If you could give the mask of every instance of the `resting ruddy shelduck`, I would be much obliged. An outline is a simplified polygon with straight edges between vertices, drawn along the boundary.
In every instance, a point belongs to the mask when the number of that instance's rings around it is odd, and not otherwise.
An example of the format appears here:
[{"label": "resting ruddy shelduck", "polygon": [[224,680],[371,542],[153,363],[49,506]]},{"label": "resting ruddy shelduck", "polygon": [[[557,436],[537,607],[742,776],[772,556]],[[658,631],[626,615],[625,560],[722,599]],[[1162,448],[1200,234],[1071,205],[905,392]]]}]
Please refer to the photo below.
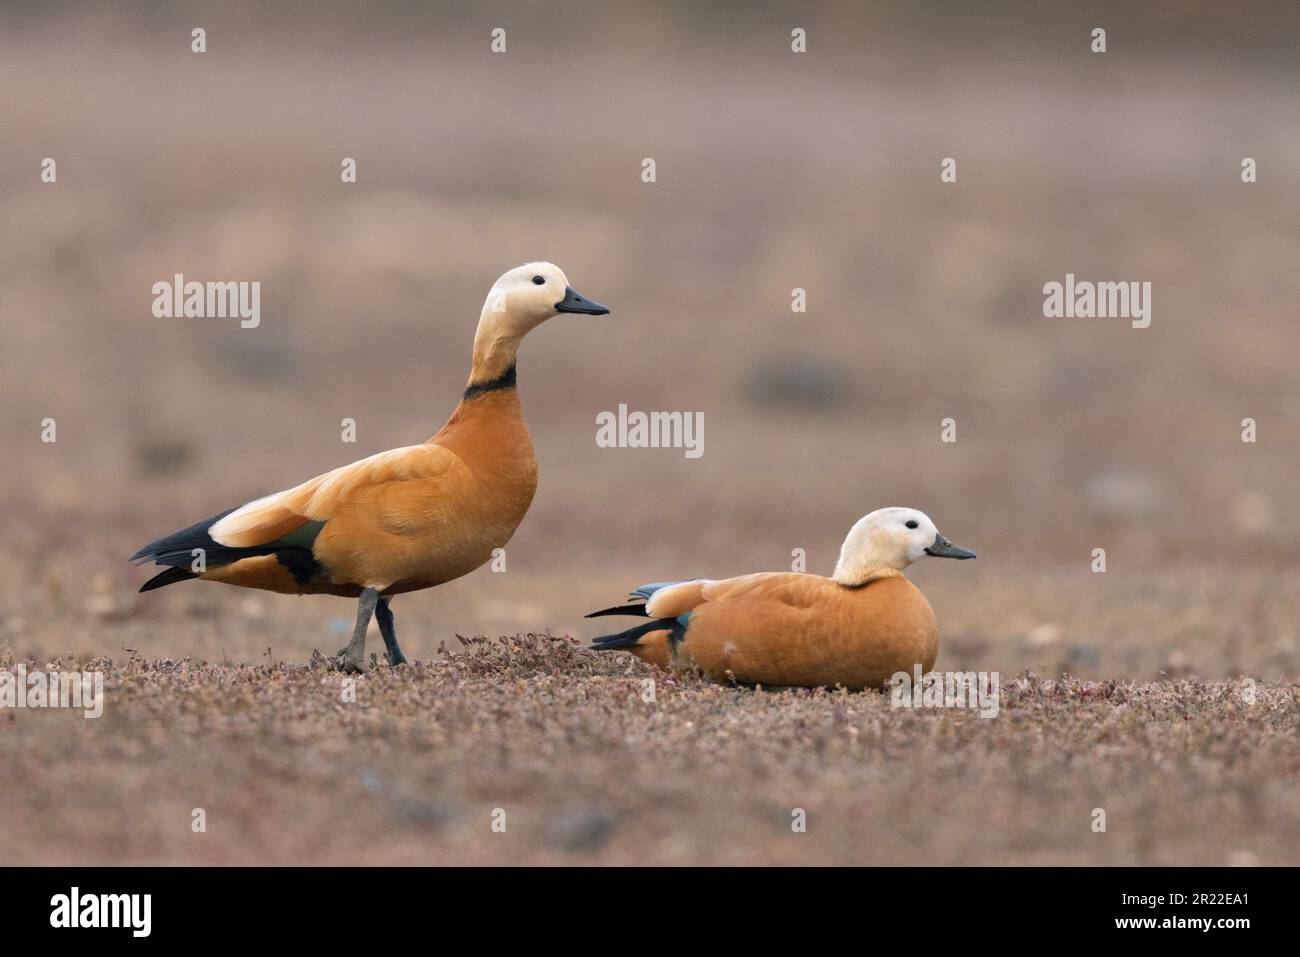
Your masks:
[{"label": "resting ruddy shelduck", "polygon": [[937,621],[926,598],[901,572],[924,555],[958,559],[976,558],[975,552],[951,544],[922,511],[893,506],[875,511],[858,520],[846,537],[832,578],[802,573],[760,573],[722,580],[694,580],[645,584],[628,595],[645,601],[604,609],[586,617],[624,614],[646,616],[652,620],[624,632],[595,639],[595,650],[625,650],[659,667],[698,671],[714,680],[766,686],[844,687],[853,690],[882,687],[897,671],[931,670],[938,651]]},{"label": "resting ruddy shelduck", "polygon": [[345,671],[363,670],[365,637],[372,613],[377,619],[391,665],[404,663],[389,602],[392,595],[438,585],[473,571],[509,541],[530,506],[536,488],[537,464],[516,388],[516,355],[526,333],[558,313],[606,315],[609,309],[576,293],[558,266],[537,261],[509,270],[494,283],[480,316],[473,347],[471,373],[460,402],[442,429],[424,444],[383,452],[220,514],[143,547],[132,560],[170,566],[141,587],[141,592],[193,578],[293,594],[329,594],[360,599],[351,643],[340,654]]}]

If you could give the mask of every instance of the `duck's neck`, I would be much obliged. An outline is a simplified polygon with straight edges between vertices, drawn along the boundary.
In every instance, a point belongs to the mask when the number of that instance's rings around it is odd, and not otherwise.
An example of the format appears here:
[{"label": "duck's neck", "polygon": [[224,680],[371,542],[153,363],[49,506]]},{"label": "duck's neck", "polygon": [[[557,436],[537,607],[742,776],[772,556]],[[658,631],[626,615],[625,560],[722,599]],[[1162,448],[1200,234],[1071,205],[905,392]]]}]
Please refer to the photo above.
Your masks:
[{"label": "duck's neck", "polygon": [[470,375],[467,383],[466,396],[498,388],[514,387],[518,348],[523,334],[504,328],[495,314],[485,309],[478,326],[474,343]]},{"label": "duck's neck", "polygon": [[847,587],[856,588],[882,578],[900,576],[900,570],[869,555],[864,555],[847,558],[842,555],[838,561],[832,577],[838,583]]},{"label": "duck's neck", "polygon": [[448,447],[465,456],[476,457],[488,451],[518,455],[531,461],[532,450],[516,388],[516,358],[522,334],[505,328],[497,315],[485,307],[475,338],[470,375],[461,401],[443,427],[431,441]]}]

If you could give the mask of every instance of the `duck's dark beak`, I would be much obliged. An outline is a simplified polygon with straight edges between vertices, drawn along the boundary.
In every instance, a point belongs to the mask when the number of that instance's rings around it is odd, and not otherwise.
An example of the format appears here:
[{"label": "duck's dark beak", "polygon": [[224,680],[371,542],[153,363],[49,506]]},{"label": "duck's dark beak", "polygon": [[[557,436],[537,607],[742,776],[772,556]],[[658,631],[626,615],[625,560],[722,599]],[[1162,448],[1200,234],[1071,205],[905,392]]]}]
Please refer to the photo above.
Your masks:
[{"label": "duck's dark beak", "polygon": [[584,297],[571,287],[566,285],[564,298],[554,306],[558,313],[568,313],[592,315],[606,315],[611,311],[605,306]]},{"label": "duck's dark beak", "polygon": [[956,546],[940,534],[936,534],[935,542],[924,550],[927,554],[935,557],[959,559],[973,559],[977,557],[974,551]]}]

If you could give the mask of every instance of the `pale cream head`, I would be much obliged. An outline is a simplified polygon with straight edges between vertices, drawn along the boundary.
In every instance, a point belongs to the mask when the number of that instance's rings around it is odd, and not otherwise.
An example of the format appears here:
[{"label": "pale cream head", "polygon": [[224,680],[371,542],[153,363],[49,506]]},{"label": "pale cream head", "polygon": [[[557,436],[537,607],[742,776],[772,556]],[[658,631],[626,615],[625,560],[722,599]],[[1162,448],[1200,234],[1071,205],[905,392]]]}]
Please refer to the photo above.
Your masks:
[{"label": "pale cream head", "polygon": [[859,585],[876,578],[897,574],[917,560],[927,556],[963,559],[976,557],[974,552],[955,546],[942,535],[928,516],[919,510],[902,507],[889,507],[872,512],[860,519],[850,530],[843,544],[833,578],[842,585]]},{"label": "pale cream head", "polygon": [[552,263],[539,261],[524,264],[508,271],[495,282],[485,301],[483,318],[494,317],[494,323],[500,331],[522,334],[561,312],[601,315],[609,313],[607,308],[583,297],[572,288],[564,272]]},{"label": "pale cream head", "polygon": [[571,287],[564,272],[550,262],[532,262],[510,269],[494,283],[485,301],[475,338],[470,384],[492,381],[512,369],[520,342],[529,331],[559,313],[574,313],[588,315],[606,315],[610,310],[599,303],[587,299]]}]

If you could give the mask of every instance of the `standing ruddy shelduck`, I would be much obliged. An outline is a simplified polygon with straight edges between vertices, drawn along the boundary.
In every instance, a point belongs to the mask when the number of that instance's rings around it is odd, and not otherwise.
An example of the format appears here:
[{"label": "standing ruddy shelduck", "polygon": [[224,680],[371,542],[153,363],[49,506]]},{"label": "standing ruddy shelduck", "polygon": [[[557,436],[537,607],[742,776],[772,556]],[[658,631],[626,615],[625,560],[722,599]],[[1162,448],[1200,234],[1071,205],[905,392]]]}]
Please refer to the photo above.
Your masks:
[{"label": "standing ruddy shelduck", "polygon": [[594,650],[625,650],[660,667],[698,670],[712,679],[768,686],[845,687],[854,690],[883,686],[896,671],[911,672],[916,663],[928,672],[935,662],[938,646],[937,622],[926,597],[902,575],[902,570],[925,555],[958,559],[976,558],[975,552],[956,546],[939,533],[930,518],[916,509],[894,507],[876,510],[856,522],[845,539],[833,578],[801,573],[759,573],[723,580],[695,580],[649,584],[634,590],[629,597],[645,600],[596,612],[586,617],[622,614],[644,616],[653,620],[623,632],[595,639]]},{"label": "standing ruddy shelduck", "polygon": [[341,654],[345,671],[363,669],[365,636],[372,613],[377,619],[391,665],[404,663],[388,601],[392,595],[442,584],[476,569],[508,542],[530,506],[536,488],[537,464],[516,388],[516,357],[520,342],[529,331],[560,312],[603,316],[609,309],[576,293],[559,267],[540,261],[509,270],[493,285],[483,309],[474,342],[470,377],[461,401],[441,430],[425,443],[380,453],[211,518],[143,547],[132,559],[171,566],[142,586],[143,592],[192,577],[290,594],[328,594],[360,598],[354,636]]}]

